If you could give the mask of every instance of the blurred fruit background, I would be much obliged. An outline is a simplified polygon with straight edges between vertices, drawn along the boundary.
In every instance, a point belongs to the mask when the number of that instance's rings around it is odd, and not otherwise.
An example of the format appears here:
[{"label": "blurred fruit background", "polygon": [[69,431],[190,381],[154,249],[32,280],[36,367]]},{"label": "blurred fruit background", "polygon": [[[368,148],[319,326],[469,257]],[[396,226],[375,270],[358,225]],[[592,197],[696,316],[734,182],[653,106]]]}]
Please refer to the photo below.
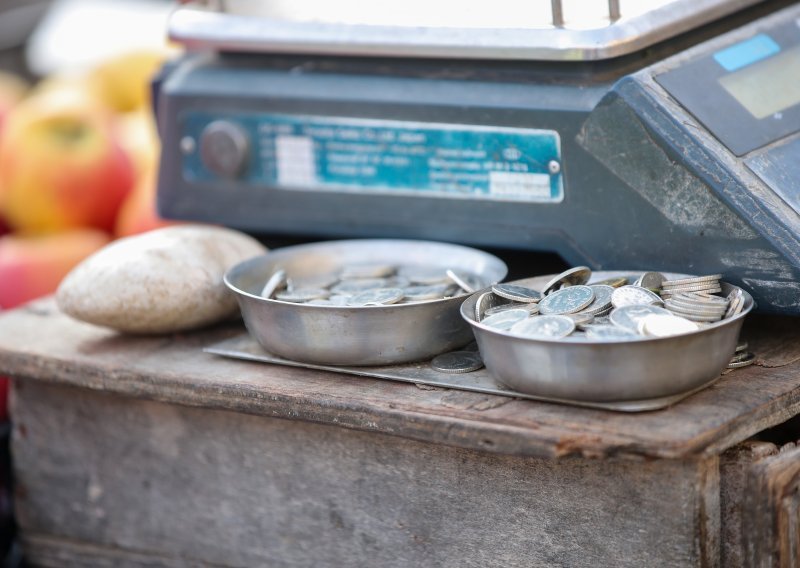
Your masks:
[{"label": "blurred fruit background", "polygon": [[[62,278],[79,262],[114,239],[142,232],[167,224],[155,212],[155,188],[160,148],[150,98],[150,80],[167,58],[176,53],[166,43],[166,21],[173,2],[154,0],[0,0],[0,310],[12,309],[55,291]],[[0,466],[0,553],[6,550],[8,521],[7,470]],[[0,436],[7,426],[8,379],[0,377]]]}]

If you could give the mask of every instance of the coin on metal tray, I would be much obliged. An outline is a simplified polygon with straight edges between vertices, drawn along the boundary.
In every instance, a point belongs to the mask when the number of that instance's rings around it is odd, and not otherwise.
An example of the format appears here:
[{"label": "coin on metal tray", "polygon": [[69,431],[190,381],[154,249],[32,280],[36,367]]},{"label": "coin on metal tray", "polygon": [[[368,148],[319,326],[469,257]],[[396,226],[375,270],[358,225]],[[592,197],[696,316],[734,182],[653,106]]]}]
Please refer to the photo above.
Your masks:
[{"label": "coin on metal tray", "polygon": [[446,275],[446,269],[438,267],[410,265],[401,267],[398,272],[399,275],[407,278],[412,284],[429,285],[440,284],[450,282],[450,278]]},{"label": "coin on metal tray", "polygon": [[485,310],[483,315],[488,316],[514,309],[525,309],[529,314],[534,315],[539,313],[539,305],[535,303],[530,303],[526,304],[514,302],[492,307]]},{"label": "coin on metal tray", "polygon": [[745,367],[751,365],[755,362],[755,355],[751,353],[747,353],[746,357],[738,361],[729,363],[726,368],[733,369]]},{"label": "coin on metal tray", "polygon": [[453,374],[458,374],[472,372],[482,368],[484,365],[479,353],[472,351],[456,351],[442,354],[435,357],[431,360],[431,365],[434,370],[444,373]]},{"label": "coin on metal tray", "polygon": [[715,275],[710,275],[671,280],[666,280],[662,283],[662,287],[671,287],[683,285],[691,285],[704,283],[718,281],[722,278],[722,274],[713,274]]},{"label": "coin on metal tray", "polygon": [[396,303],[404,297],[404,291],[398,288],[379,288],[381,289],[368,290],[352,296],[348,301],[348,305],[357,307],[386,305]]},{"label": "coin on metal tray", "polygon": [[638,323],[645,317],[653,314],[672,315],[668,310],[654,305],[631,305],[618,308],[611,312],[609,319],[612,324],[634,333],[638,333]]},{"label": "coin on metal tray", "polygon": [[555,277],[548,282],[542,291],[542,295],[545,296],[558,289],[563,285],[572,286],[579,285],[583,285],[587,283],[591,277],[592,272],[588,267],[582,266],[578,266],[565,271]]},{"label": "coin on metal tray", "polygon": [[661,288],[663,282],[667,279],[659,272],[644,272],[634,283],[634,285],[652,290]]},{"label": "coin on metal tray", "polygon": [[594,299],[594,292],[591,286],[580,285],[576,285],[551,293],[540,301],[540,313],[544,315],[551,315],[573,313],[582,310],[591,304]]},{"label": "coin on metal tray", "polygon": [[419,301],[426,300],[441,299],[445,297],[449,289],[449,284],[437,284],[435,285],[422,285],[410,286],[404,289],[405,299],[411,301]]},{"label": "coin on metal tray", "polygon": [[615,289],[608,285],[602,285],[594,284],[589,286],[592,290],[594,294],[594,298],[591,304],[582,310],[580,311],[583,313],[589,313],[595,315],[602,313],[612,307],[611,299]]},{"label": "coin on metal tray", "polygon": [[260,295],[264,298],[269,299],[279,289],[285,287],[286,283],[287,275],[285,270],[279,269],[271,275],[262,290]]},{"label": "coin on metal tray", "polygon": [[618,288],[622,286],[627,285],[629,281],[628,277],[614,277],[595,282],[590,285],[607,285],[613,288]]},{"label": "coin on metal tray", "polygon": [[479,279],[472,275],[462,272],[455,271],[451,269],[447,269],[445,273],[448,278],[464,291],[470,294],[483,287],[483,283]]},{"label": "coin on metal tray", "polygon": [[340,272],[340,278],[344,280],[352,279],[375,278],[381,278],[393,275],[396,271],[395,265],[374,263],[365,263],[363,264],[354,264],[343,267]]},{"label": "coin on metal tray", "polygon": [[475,304],[475,320],[480,322],[484,315],[486,311],[492,302],[493,296],[491,292],[485,292],[478,297]]},{"label": "coin on metal tray", "polygon": [[501,297],[514,301],[524,303],[539,302],[542,297],[541,293],[533,289],[521,286],[509,284],[494,284],[492,288],[493,293]]},{"label": "coin on metal tray", "polygon": [[361,278],[363,279],[342,280],[330,288],[331,292],[338,294],[356,294],[368,290],[386,287],[387,280],[383,278]]},{"label": "coin on metal tray", "polygon": [[515,309],[513,310],[509,310],[489,316],[482,320],[481,323],[492,328],[503,330],[508,330],[516,323],[530,317],[529,311],[522,309]]},{"label": "coin on metal tray", "polygon": [[745,300],[743,291],[736,287],[728,296],[729,306],[723,318],[729,318],[739,314],[743,309]]},{"label": "coin on metal tray", "polygon": [[575,330],[575,324],[569,317],[558,315],[549,315],[525,319],[516,323],[510,328],[509,332],[522,337],[541,339],[559,339],[567,336]]},{"label": "coin on metal tray", "polygon": [[331,293],[327,290],[318,288],[298,288],[294,290],[281,292],[275,295],[275,298],[284,301],[295,303],[301,303],[316,299],[320,299],[329,297]]},{"label": "coin on metal tray", "polygon": [[662,303],[662,299],[656,294],[649,290],[638,286],[628,285],[614,290],[612,297],[612,305],[616,308],[635,305],[653,305]]},{"label": "coin on metal tray", "polygon": [[697,331],[699,328],[696,323],[675,315],[653,314],[644,317],[638,324],[638,331],[643,335],[654,337],[665,337]]}]

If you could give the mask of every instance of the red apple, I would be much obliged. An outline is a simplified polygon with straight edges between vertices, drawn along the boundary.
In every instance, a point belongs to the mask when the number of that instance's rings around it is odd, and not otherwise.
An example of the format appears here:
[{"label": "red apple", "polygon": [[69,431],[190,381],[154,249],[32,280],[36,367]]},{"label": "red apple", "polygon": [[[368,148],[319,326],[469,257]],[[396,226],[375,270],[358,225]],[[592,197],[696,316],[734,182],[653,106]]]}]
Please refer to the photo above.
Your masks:
[{"label": "red apple", "polygon": [[117,139],[112,115],[88,87],[82,89],[78,83],[50,86],[35,93],[16,106],[8,116],[0,145],[0,213],[13,229],[29,233],[51,232],[80,227],[94,227],[111,232],[120,205],[132,187],[134,180],[134,170],[130,158],[122,149]]},{"label": "red apple", "polygon": [[0,132],[2,131],[5,118],[8,114],[23,98],[27,90],[28,86],[21,78],[6,72],[0,71]]},{"label": "red apple", "polygon": [[110,237],[105,232],[93,229],[80,229],[49,235],[23,236],[11,234],[0,237],[0,308],[9,309],[42,296],[54,293],[62,279],[81,261],[110,242]]}]

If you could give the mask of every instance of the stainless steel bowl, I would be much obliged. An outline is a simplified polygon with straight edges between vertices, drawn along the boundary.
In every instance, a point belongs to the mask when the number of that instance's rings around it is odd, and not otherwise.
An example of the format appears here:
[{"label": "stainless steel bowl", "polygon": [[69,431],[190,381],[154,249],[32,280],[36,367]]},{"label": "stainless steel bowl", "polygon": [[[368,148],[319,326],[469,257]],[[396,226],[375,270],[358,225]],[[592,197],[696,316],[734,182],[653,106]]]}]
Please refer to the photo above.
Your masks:
[{"label": "stainless steel bowl", "polygon": [[347,265],[363,263],[382,263],[406,265],[423,265],[472,273],[488,283],[500,282],[507,273],[507,266],[497,257],[481,251],[461,246],[432,242],[400,240],[346,240],[285,247],[239,264],[227,271],[224,282],[236,295],[248,330],[264,349],[278,356],[302,362],[335,365],[382,365],[425,360],[445,351],[456,349],[472,341],[472,333],[458,313],[465,296],[408,304],[362,307],[342,307],[298,304],[263,298],[259,294],[269,276],[281,267],[293,278],[305,278],[334,272]]},{"label": "stainless steel bowl", "polygon": [[[514,390],[543,397],[596,402],[639,400],[670,396],[691,391],[704,385],[716,378],[729,362],[734,353],[743,320],[753,307],[753,298],[745,290],[745,307],[739,315],[713,324],[698,331],[669,337],[595,342],[571,339],[545,340],[523,338],[477,323],[475,317],[475,304],[480,293],[473,294],[461,305],[461,316],[471,325],[486,367],[496,379]],[[543,276],[513,282],[541,290],[552,276]],[[632,272],[594,272],[591,281],[636,274]],[[722,293],[728,293],[736,287],[723,282]],[[688,277],[682,274],[664,273],[670,279]]]}]

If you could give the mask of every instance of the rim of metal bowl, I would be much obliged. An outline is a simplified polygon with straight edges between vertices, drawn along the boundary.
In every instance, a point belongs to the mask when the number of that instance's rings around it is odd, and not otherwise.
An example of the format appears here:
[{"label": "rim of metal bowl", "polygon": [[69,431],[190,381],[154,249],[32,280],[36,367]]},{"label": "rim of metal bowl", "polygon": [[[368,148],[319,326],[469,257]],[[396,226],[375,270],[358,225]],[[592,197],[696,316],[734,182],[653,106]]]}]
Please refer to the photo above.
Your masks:
[{"label": "rim of metal bowl", "polygon": [[[738,286],[720,280],[720,283],[742,291],[745,296],[744,306],[741,312],[735,316],[714,322],[707,326],[696,330],[663,337],[653,337],[639,336],[628,338],[611,339],[599,341],[577,340],[570,340],[566,338],[534,338],[521,336],[483,324],[474,319],[474,308],[467,310],[466,306],[474,296],[476,299],[483,293],[491,291],[491,287],[487,287],[470,295],[462,304],[460,310],[461,315],[470,325],[490,334],[533,343],[567,345],[582,345],[644,343],[667,341],[677,338],[699,334],[710,331],[714,328],[725,326],[742,318],[752,311],[755,303],[750,293]],[[643,271],[613,271],[632,275]],[[668,273],[673,277],[691,277],[691,275]],[[508,283],[513,284],[531,279],[527,278]]]}]

